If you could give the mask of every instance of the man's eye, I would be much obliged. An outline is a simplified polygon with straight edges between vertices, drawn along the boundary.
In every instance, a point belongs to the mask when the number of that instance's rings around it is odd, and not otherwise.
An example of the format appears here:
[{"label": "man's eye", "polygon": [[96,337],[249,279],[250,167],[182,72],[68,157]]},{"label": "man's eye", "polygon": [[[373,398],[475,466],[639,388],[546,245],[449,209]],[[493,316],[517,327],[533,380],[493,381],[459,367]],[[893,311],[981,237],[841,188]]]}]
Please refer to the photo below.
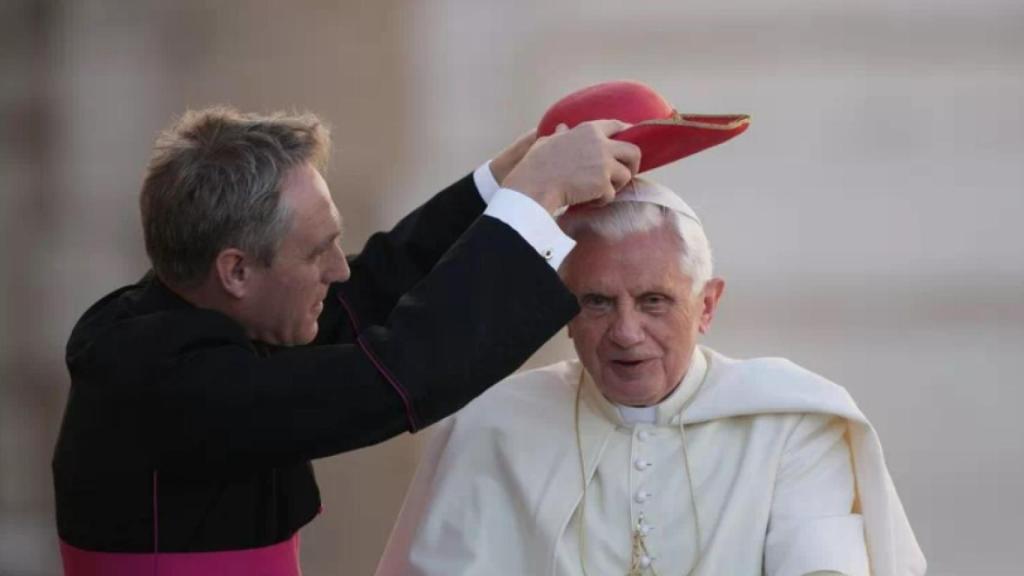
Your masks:
[{"label": "man's eye", "polygon": [[663,310],[668,307],[671,302],[669,298],[664,295],[656,294],[652,294],[650,295],[646,295],[642,298],[640,303],[643,309],[650,311],[658,311]]},{"label": "man's eye", "polygon": [[328,253],[329,247],[324,247],[316,249],[310,256],[309,259],[310,262],[316,262],[322,258]]},{"label": "man's eye", "polygon": [[593,310],[604,310],[610,308],[612,304],[612,300],[607,297],[598,295],[588,294],[579,299],[582,307]]}]

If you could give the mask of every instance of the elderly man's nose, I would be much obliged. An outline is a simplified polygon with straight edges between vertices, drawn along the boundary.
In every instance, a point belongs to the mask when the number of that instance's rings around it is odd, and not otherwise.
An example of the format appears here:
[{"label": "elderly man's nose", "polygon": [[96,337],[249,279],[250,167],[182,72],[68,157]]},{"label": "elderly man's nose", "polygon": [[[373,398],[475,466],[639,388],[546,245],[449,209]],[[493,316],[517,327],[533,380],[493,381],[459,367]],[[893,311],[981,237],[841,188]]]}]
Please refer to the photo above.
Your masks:
[{"label": "elderly man's nose", "polygon": [[616,317],[610,329],[610,335],[612,342],[619,346],[624,347],[634,346],[644,341],[645,335],[642,320],[639,314],[633,311],[629,310],[617,313]]}]

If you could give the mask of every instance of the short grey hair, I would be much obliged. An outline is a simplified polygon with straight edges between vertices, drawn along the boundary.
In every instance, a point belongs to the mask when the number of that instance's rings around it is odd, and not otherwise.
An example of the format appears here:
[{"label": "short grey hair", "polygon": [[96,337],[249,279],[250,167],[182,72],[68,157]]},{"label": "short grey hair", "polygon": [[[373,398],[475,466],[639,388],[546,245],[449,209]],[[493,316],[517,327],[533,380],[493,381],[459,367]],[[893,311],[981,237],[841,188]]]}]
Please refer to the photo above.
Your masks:
[{"label": "short grey hair", "polygon": [[158,137],[140,192],[140,206],[146,249],[158,277],[167,282],[186,287],[199,284],[209,271],[218,253],[229,246],[245,251],[263,265],[270,266],[291,222],[289,210],[280,200],[281,183],[290,169],[309,163],[322,172],[326,167],[330,146],[329,129],[313,114],[289,115],[281,113],[266,115],[245,114],[229,107],[213,107],[186,113]]},{"label": "short grey hair", "polygon": [[667,222],[680,240],[680,261],[682,271],[693,281],[692,292],[698,295],[713,275],[713,260],[708,239],[701,224],[695,219],[662,205],[643,201],[627,200],[613,202],[599,208],[567,211],[558,218],[558,224],[567,235],[574,239],[588,231],[608,240],[619,240],[628,235],[653,230]]}]

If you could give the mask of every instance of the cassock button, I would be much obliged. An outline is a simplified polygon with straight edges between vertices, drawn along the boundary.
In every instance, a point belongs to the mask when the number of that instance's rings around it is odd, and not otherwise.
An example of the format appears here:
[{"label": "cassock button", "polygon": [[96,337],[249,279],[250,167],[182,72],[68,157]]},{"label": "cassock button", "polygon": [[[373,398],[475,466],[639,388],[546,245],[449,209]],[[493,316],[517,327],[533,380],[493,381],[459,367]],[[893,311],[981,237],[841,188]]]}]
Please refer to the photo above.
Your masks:
[{"label": "cassock button", "polygon": [[650,492],[646,492],[641,490],[636,493],[635,498],[636,503],[643,503],[647,501],[652,495]]},{"label": "cassock button", "polygon": [[650,567],[650,566],[652,562],[652,558],[646,555],[643,555],[639,560],[641,567],[646,568]]},{"label": "cassock button", "polygon": [[639,440],[643,442],[649,439],[651,435],[649,431],[645,430],[640,430],[637,435]]},{"label": "cassock button", "polygon": [[641,459],[637,459],[634,463],[636,470],[643,471],[650,467],[652,464],[651,462]]}]

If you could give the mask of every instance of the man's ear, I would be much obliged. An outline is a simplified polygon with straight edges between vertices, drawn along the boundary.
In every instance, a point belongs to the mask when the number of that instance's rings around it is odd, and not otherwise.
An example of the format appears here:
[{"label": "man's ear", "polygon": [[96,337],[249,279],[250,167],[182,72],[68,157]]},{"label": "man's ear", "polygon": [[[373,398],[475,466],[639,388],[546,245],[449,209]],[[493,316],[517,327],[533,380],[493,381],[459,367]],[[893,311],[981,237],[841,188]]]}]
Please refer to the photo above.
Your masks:
[{"label": "man's ear", "polygon": [[235,298],[243,298],[248,292],[250,288],[250,282],[253,277],[250,260],[243,251],[235,248],[228,248],[221,251],[217,256],[214,264],[216,277],[219,284],[224,291]]},{"label": "man's ear", "polygon": [[710,327],[712,321],[716,312],[718,303],[724,291],[725,283],[723,279],[715,277],[709,280],[705,285],[701,294],[702,307],[699,328],[700,334],[706,334]]}]

